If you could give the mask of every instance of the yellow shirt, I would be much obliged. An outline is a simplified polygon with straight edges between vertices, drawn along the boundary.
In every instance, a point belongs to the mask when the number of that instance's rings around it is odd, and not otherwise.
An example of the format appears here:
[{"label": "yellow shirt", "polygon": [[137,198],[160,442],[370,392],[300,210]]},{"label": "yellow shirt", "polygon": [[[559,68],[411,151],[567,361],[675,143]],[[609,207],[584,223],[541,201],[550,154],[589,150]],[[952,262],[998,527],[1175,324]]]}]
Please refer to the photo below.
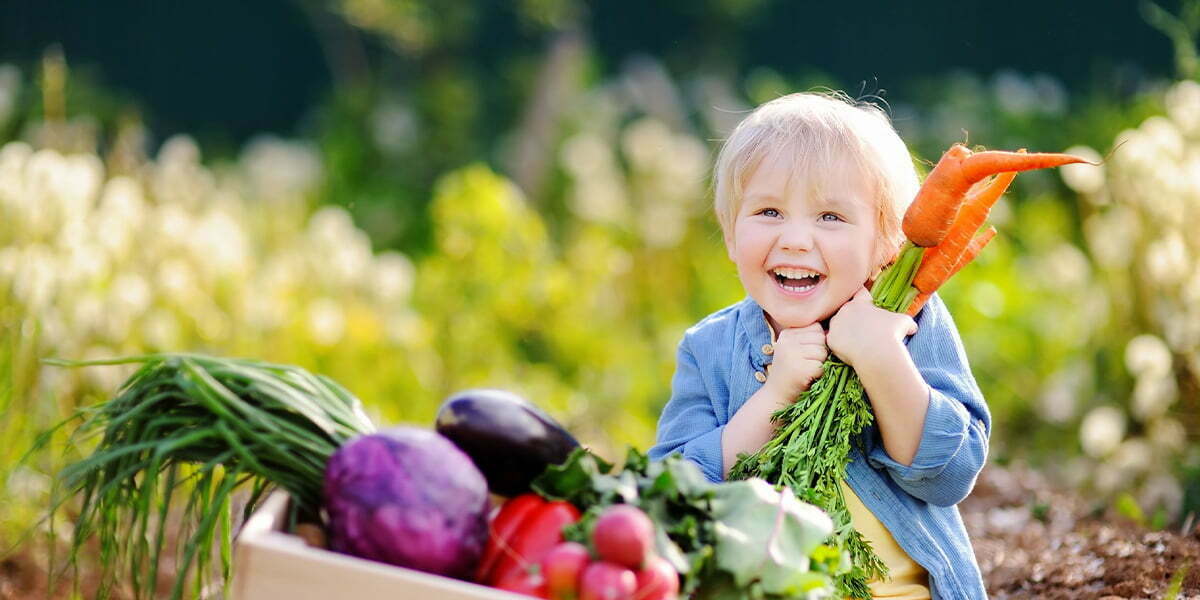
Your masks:
[{"label": "yellow shirt", "polygon": [[846,482],[841,482],[848,510],[854,526],[870,544],[873,550],[887,566],[889,570],[889,579],[885,581],[874,579],[867,583],[873,598],[884,598],[896,600],[931,600],[931,594],[929,588],[927,571],[908,556],[885,527],[863,503]]}]

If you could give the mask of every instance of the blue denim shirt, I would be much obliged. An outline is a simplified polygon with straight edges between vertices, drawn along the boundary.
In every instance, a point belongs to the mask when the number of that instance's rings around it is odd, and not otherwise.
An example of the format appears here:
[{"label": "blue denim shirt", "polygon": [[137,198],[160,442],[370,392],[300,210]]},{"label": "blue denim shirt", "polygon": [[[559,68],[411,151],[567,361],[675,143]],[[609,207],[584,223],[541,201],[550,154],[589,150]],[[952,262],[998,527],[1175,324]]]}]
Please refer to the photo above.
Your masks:
[{"label": "blue denim shirt", "polygon": [[[969,494],[986,460],[991,416],[970,370],[965,352],[953,321],[943,302],[934,294],[916,318],[918,332],[904,341],[910,354],[931,392],[919,447],[911,465],[899,464],[887,454],[875,424],[863,430],[861,442],[866,454],[852,445],[847,483],[911,558],[928,571],[933,599],[987,598],[970,541],[956,505]],[[659,419],[656,444],[648,453],[655,460],[676,452],[697,463],[710,481],[722,481],[724,473],[721,438],[724,425],[762,384],[756,377],[771,361],[771,334],[760,306],[750,298],[711,314],[686,332],[678,348],[671,396]]]}]

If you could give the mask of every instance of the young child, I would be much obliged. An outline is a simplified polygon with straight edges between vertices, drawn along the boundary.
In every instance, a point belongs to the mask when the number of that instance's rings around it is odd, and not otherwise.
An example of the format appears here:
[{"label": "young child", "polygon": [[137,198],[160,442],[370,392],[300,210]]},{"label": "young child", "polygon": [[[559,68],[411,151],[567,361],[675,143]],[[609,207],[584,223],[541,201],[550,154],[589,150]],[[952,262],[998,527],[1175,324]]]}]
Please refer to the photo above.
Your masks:
[{"label": "young child", "polygon": [[967,496],[986,460],[991,417],[971,372],[953,321],[936,293],[914,319],[873,306],[867,286],[894,257],[903,239],[900,222],[919,185],[909,153],[881,110],[835,94],[792,94],[764,104],[743,120],[723,145],[715,170],[715,209],[729,254],[748,297],[705,318],[686,332],[679,346],[671,396],[660,418],[656,445],[648,453],[655,459],[677,452],[698,464],[709,480],[722,481],[741,453],[754,453],[774,435],[771,413],[797,399],[822,372],[822,363],[831,352],[858,371],[876,421],[862,433],[864,453],[854,446],[843,490],[853,523],[889,568],[889,580],[869,582],[873,598],[986,598],[979,569],[956,504]]}]

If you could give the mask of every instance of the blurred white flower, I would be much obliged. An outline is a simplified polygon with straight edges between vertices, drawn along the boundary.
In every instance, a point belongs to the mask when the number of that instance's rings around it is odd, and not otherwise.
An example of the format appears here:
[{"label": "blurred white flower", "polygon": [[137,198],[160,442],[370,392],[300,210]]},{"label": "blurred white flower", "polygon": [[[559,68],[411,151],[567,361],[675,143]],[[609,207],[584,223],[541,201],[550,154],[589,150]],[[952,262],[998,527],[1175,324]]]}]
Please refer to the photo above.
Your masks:
[{"label": "blurred white flower", "polygon": [[1145,440],[1138,438],[1130,438],[1120,443],[1108,460],[1108,466],[1127,474],[1129,478],[1145,472],[1153,465],[1154,457],[1153,449]]},{"label": "blurred white flower", "polygon": [[560,152],[562,164],[566,169],[577,177],[596,172],[606,172],[611,170],[612,160],[609,148],[605,141],[593,133],[584,132],[573,136],[565,141]]},{"label": "blurred white flower", "polygon": [[320,153],[314,144],[291,140],[284,140],[272,135],[263,135],[253,138],[243,149],[240,161],[248,176],[256,197],[269,201],[293,199],[304,195],[314,188],[321,179],[323,170]]},{"label": "blurred white flower", "polygon": [[[53,501],[50,494],[54,486],[54,480],[48,475],[23,464],[17,464],[4,481],[6,494],[11,498],[37,499],[47,503]],[[39,385],[45,382],[44,389],[51,393],[57,389],[56,384],[63,369],[58,368],[57,373],[52,371],[46,371],[38,377]]]},{"label": "blurred white flower", "polygon": [[1075,418],[1078,411],[1078,398],[1083,387],[1091,377],[1091,373],[1088,363],[1081,361],[1077,361],[1051,375],[1044,386],[1037,404],[1039,415],[1049,423],[1064,424]]},{"label": "blurred white flower", "polygon": [[405,255],[392,251],[387,251],[376,256],[373,267],[372,285],[377,298],[386,305],[404,301],[411,291],[415,274],[415,269],[412,263]]},{"label": "blurred white flower", "polygon": [[57,246],[60,256],[60,266],[59,279],[64,288],[80,288],[101,283],[109,273],[109,256],[104,248],[95,245],[89,240],[90,234],[86,230],[87,224],[74,222],[64,227],[60,234]]},{"label": "blurred white flower", "polygon": [[654,247],[669,247],[677,245],[686,231],[686,214],[676,205],[661,203],[654,203],[644,207],[639,218],[641,233],[647,245]]},{"label": "blurred white flower", "polygon": [[1167,91],[1164,98],[1166,111],[1171,120],[1187,135],[1194,136],[1200,136],[1200,83],[1193,80],[1184,80],[1178,82]]},{"label": "blurred white flower", "polygon": [[563,145],[560,158],[564,168],[573,176],[573,186],[569,200],[572,211],[581,218],[592,221],[608,223],[622,223],[627,219],[629,208],[623,178],[616,167],[609,145],[595,134],[584,132],[571,137]]},{"label": "blurred white flower", "polygon": [[39,323],[39,342],[47,347],[57,347],[67,340],[68,334],[73,334],[66,325],[62,316],[57,307],[49,306],[44,309],[40,316]]},{"label": "blurred white flower", "polygon": [[621,136],[621,146],[623,154],[629,159],[635,171],[650,171],[656,169],[658,164],[663,161],[672,160],[671,151],[673,143],[672,134],[668,127],[662,122],[645,116],[626,127]]},{"label": "blurred white flower", "polygon": [[127,313],[136,315],[142,313],[151,305],[152,295],[150,287],[138,273],[130,271],[119,273],[113,280],[110,291],[110,299],[121,307],[119,308]]},{"label": "blurred white flower", "polygon": [[104,165],[98,156],[91,154],[76,154],[67,157],[63,164],[65,171],[60,181],[62,188],[56,191],[61,197],[60,201],[64,211],[64,220],[70,216],[79,215],[90,211],[95,204],[105,177]]},{"label": "blurred white flower", "polygon": [[14,279],[21,263],[21,248],[14,246],[0,247],[0,280],[5,281],[10,281]]},{"label": "blurred white flower", "polygon": [[287,318],[290,307],[288,303],[282,300],[268,288],[255,292],[243,294],[240,299],[241,304],[240,309],[246,325],[260,331],[266,331],[281,326]]},{"label": "blurred white flower", "polygon": [[337,206],[325,206],[320,209],[309,218],[308,235],[312,240],[322,245],[322,248],[330,248],[339,246],[348,238],[352,236],[355,229],[351,215],[344,208]]},{"label": "blurred white flower", "polygon": [[1200,309],[1200,268],[1196,268],[1181,289],[1180,299],[1186,305]]},{"label": "blurred white flower", "polygon": [[1065,113],[1068,105],[1067,89],[1057,78],[1045,73],[1035,73],[1031,78],[1030,82],[1038,99],[1036,107],[1037,112],[1045,115],[1056,116]]},{"label": "blurred white flower", "polygon": [[119,220],[121,226],[129,229],[136,230],[141,228],[146,215],[147,208],[142,188],[139,182],[129,177],[121,175],[110,179],[104,186],[98,209],[100,212],[112,215]]},{"label": "blurred white flower", "polygon": [[187,135],[179,134],[166,140],[161,147],[150,178],[152,194],[160,204],[177,204],[190,209],[201,209],[215,186],[215,177],[200,164],[200,150],[195,141]]},{"label": "blurred white flower", "polygon": [[116,348],[130,341],[130,334],[133,324],[134,315],[125,309],[123,305],[106,302],[104,306],[104,313],[97,329],[100,340],[109,344]]},{"label": "blurred white flower", "polygon": [[222,210],[213,209],[201,218],[187,239],[196,262],[212,275],[223,276],[241,276],[250,268],[250,243],[240,221]]},{"label": "blurred white flower", "polygon": [[1125,205],[1117,205],[1104,212],[1087,218],[1084,222],[1083,226],[1089,249],[1100,265],[1109,269],[1116,270],[1126,268],[1134,258],[1134,246],[1137,239],[1140,220],[1137,211]]},{"label": "blurred white flower", "polygon": [[1146,273],[1151,282],[1161,285],[1171,285],[1179,283],[1192,271],[1186,244],[1180,234],[1176,231],[1170,231],[1151,241],[1147,248],[1145,256],[1145,263]]},{"label": "blurred white flower", "polygon": [[625,222],[628,218],[627,196],[620,190],[610,185],[605,180],[590,179],[576,182],[576,186],[570,197],[570,206],[573,212],[580,218],[596,222],[619,224]]},{"label": "blurred white flower", "polygon": [[1186,142],[1181,132],[1174,122],[1163,116],[1153,116],[1148,118],[1139,126],[1139,130],[1145,133],[1149,141],[1154,144],[1161,160],[1179,161],[1185,155]]},{"label": "blurred white flower", "polygon": [[182,207],[174,204],[168,204],[159,207],[153,214],[153,222],[149,233],[158,233],[156,237],[162,241],[164,246],[171,247],[183,247],[189,236],[196,227],[192,215]]},{"label": "blurred white flower", "polygon": [[232,323],[226,314],[210,302],[201,302],[199,298],[196,303],[188,309],[191,313],[196,324],[197,332],[204,341],[212,343],[229,344],[228,337],[231,331]]},{"label": "blurred white flower", "polygon": [[[397,345],[419,347],[426,345],[430,342],[432,335],[423,319],[413,311],[407,310],[389,312],[385,323],[386,334],[390,342]],[[425,353],[431,355],[434,353]]]},{"label": "blurred white flower", "polygon": [[1176,477],[1169,473],[1155,473],[1146,479],[1138,495],[1138,504],[1152,513],[1161,508],[1165,510],[1168,521],[1173,521],[1178,518],[1183,503],[1184,495],[1183,489]]},{"label": "blurred white flower", "polygon": [[333,287],[347,287],[363,285],[370,286],[371,265],[373,258],[370,246],[370,240],[362,230],[352,229],[345,233],[345,239],[337,245],[326,249],[324,256],[314,256],[319,277]]},{"label": "blurred white flower", "polygon": [[[1058,170],[1065,183],[1073,190],[1081,194],[1092,196],[1104,189],[1106,173],[1104,165],[1080,164],[1070,164],[1062,167]],[[1099,163],[1102,159],[1101,155],[1095,150],[1086,146],[1073,146],[1064,151],[1065,153],[1078,156],[1094,163]]]},{"label": "blurred white flower", "polygon": [[329,298],[318,298],[310,303],[308,309],[308,321],[309,331],[315,343],[324,346],[332,346],[341,340],[345,331],[345,316],[340,305],[336,301]]},{"label": "blurred white flower", "polygon": [[419,138],[419,119],[408,105],[396,100],[381,102],[372,113],[370,119],[372,127],[371,132],[376,144],[387,153],[398,154],[408,150],[414,146]]},{"label": "blurred white flower", "polygon": [[187,303],[190,296],[200,293],[198,289],[194,270],[188,262],[178,258],[169,258],[158,265],[156,276],[156,284],[163,292],[165,296],[182,305]]},{"label": "blurred white flower", "polygon": [[1125,350],[1125,361],[1128,371],[1137,377],[1156,378],[1166,377],[1171,371],[1172,365],[1172,355],[1169,349],[1162,339],[1152,334],[1141,334],[1131,339],[1127,344]]},{"label": "blurred white flower", "polygon": [[176,350],[180,340],[180,327],[178,321],[172,313],[163,309],[155,309],[144,317],[141,324],[142,334],[149,347],[158,350],[167,351]]},{"label": "blurred white flower", "polygon": [[1162,416],[1175,401],[1177,394],[1176,382],[1173,376],[1160,376],[1156,377],[1147,375],[1138,377],[1134,390],[1131,411],[1138,420],[1144,422]]},{"label": "blurred white flower", "polygon": [[200,160],[200,148],[191,137],[183,134],[177,134],[167,139],[160,148],[157,158],[158,167],[166,169],[184,167],[198,164]]},{"label": "blurred white flower", "polygon": [[1111,406],[1101,406],[1091,410],[1084,418],[1080,427],[1080,440],[1084,451],[1090,456],[1097,458],[1102,458],[1114,450],[1121,442],[1125,434],[1125,415],[1118,409]]},{"label": "blurred white flower", "polygon": [[992,77],[992,90],[997,104],[1006,112],[1020,115],[1036,111],[1041,100],[1035,87],[1019,73],[1010,69],[1001,69]]},{"label": "blurred white flower", "polygon": [[70,314],[72,330],[73,328],[81,339],[88,339],[94,332],[99,332],[105,321],[106,308],[103,300],[97,292],[87,292],[75,298]]},{"label": "blurred white flower", "polygon": [[1071,243],[1063,242],[1058,244],[1040,258],[1037,271],[1048,288],[1059,288],[1076,289],[1084,287],[1088,281],[1090,266],[1088,259],[1078,247]]},{"label": "blurred white flower", "polygon": [[1182,451],[1186,444],[1187,433],[1182,423],[1174,419],[1168,418],[1159,418],[1151,421],[1147,427],[1146,438],[1155,446],[1173,453]]},{"label": "blurred white flower", "polygon": [[55,255],[45,244],[34,244],[27,247],[20,257],[12,289],[17,300],[30,310],[37,313],[48,307],[57,287],[57,273],[59,269]]}]

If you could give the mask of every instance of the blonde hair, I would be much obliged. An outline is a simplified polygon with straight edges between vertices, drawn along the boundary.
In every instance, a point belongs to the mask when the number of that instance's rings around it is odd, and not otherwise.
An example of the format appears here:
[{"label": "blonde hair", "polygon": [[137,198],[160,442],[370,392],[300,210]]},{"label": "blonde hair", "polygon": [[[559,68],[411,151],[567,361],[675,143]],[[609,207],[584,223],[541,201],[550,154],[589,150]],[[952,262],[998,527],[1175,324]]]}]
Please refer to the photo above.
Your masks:
[{"label": "blonde hair", "polygon": [[724,143],[716,161],[714,177],[714,211],[727,241],[732,239],[734,218],[740,208],[746,179],[773,150],[789,151],[794,160],[793,172],[804,180],[819,186],[819,174],[835,168],[855,167],[862,176],[876,203],[879,219],[877,267],[891,260],[904,238],[900,224],[904,213],[919,188],[918,177],[907,147],[897,134],[883,110],[873,104],[855,101],[844,94],[807,92],[787,95],[761,105],[740,122]]}]

